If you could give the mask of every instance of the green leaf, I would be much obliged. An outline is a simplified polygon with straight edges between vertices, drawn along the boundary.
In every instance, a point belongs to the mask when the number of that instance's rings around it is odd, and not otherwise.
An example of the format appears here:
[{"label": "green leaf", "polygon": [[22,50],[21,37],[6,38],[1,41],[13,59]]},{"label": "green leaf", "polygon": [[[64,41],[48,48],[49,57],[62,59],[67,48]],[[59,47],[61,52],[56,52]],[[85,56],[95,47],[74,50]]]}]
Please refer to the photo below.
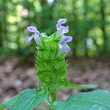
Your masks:
[{"label": "green leaf", "polygon": [[46,91],[42,93],[37,95],[37,94],[33,97],[30,96],[30,94],[24,94],[21,96],[20,97],[18,101],[17,99],[17,101],[14,105],[10,110],[15,110],[17,107],[18,109],[17,110],[31,110],[37,105],[44,100],[44,99],[47,94],[47,89]]},{"label": "green leaf", "polygon": [[44,102],[50,109],[50,107],[51,103],[49,99],[49,94],[45,97]]},{"label": "green leaf", "polygon": [[9,101],[0,105],[0,110],[2,110],[7,106],[13,106],[9,109],[12,110],[16,110],[17,107],[17,110],[31,110],[37,105],[44,100],[47,94],[48,90],[47,89],[44,91],[40,92],[36,91],[38,92],[35,91],[37,90],[27,89],[25,90],[13,98]]},{"label": "green leaf", "polygon": [[98,86],[96,85],[77,85],[70,82],[65,81],[60,83],[63,83],[61,84],[62,86],[63,87],[59,88],[59,90],[64,89],[69,89],[67,88],[74,89],[72,88],[81,89],[96,88]]},{"label": "green leaf", "polygon": [[[67,102],[59,101],[55,101],[54,103],[49,106],[53,109],[52,110],[77,110],[75,109],[74,109],[74,105],[75,106],[73,102],[71,101],[65,101]],[[78,110],[80,109],[76,109]],[[84,110],[85,110],[85,109],[84,108]]]},{"label": "green leaf", "polygon": [[17,95],[7,102],[2,104],[0,104],[0,110],[3,110],[5,107],[14,105],[16,101],[17,101],[21,94],[31,91],[33,91],[31,89],[27,89],[23,91]]},{"label": "green leaf", "polygon": [[19,94],[14,97],[9,101],[5,103],[1,104],[0,105],[0,110],[2,110],[8,106],[10,106],[14,105],[14,104],[17,100],[21,94],[22,93]]},{"label": "green leaf", "polygon": [[64,102],[62,101],[56,101],[52,104],[50,106],[52,109],[57,110],[110,110],[110,92],[102,90],[97,90],[95,91],[94,91],[86,93],[79,93],[71,96],[67,99],[68,100]]}]

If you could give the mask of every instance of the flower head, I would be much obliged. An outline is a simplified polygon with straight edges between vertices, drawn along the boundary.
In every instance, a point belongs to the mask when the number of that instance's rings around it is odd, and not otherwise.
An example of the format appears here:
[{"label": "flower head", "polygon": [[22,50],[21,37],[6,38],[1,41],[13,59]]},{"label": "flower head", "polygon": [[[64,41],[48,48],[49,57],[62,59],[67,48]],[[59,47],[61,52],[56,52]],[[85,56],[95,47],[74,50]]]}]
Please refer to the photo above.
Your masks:
[{"label": "flower head", "polygon": [[39,32],[36,27],[32,26],[28,26],[27,29],[28,31],[36,33],[34,35],[30,36],[27,37],[27,41],[31,41],[34,37],[34,41],[35,40],[37,44],[41,45],[42,44],[41,40],[39,36]]},{"label": "flower head", "polygon": [[60,55],[62,52],[66,52],[67,53],[71,51],[71,48],[65,43],[72,41],[73,38],[70,36],[65,36],[59,43],[59,51]]},{"label": "flower head", "polygon": [[60,25],[66,23],[67,20],[65,19],[59,19],[57,25],[56,24],[57,30],[57,35],[58,37],[64,34],[65,32],[66,34],[69,30],[69,26],[63,27],[65,26]]}]

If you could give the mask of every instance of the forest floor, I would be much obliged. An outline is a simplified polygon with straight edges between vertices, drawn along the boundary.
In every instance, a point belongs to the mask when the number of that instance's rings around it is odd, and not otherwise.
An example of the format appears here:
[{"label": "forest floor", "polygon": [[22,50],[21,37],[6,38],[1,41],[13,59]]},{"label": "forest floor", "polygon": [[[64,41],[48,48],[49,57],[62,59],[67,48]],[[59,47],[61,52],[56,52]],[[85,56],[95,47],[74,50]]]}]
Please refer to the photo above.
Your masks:
[{"label": "forest floor", "polygon": [[[110,91],[110,60],[90,59],[81,58],[83,59],[76,58],[78,59],[69,58],[65,58],[68,59],[69,64],[68,69],[68,75],[67,79],[71,82],[78,85],[90,84],[94,84],[98,85],[98,87],[94,89],[70,89],[62,90],[58,92],[58,98],[56,99],[64,101],[72,94],[89,91],[95,90],[102,89]],[[16,57],[10,57],[6,59],[1,61],[0,62],[0,103],[2,103],[8,101],[9,99],[23,90],[29,88],[34,88],[38,85],[38,81],[35,76],[36,76],[37,70],[35,66],[34,67],[35,59],[30,58],[24,59],[26,60],[19,59]],[[48,110],[44,107],[46,106],[41,104],[34,110]],[[7,108],[6,110],[8,110]]]}]

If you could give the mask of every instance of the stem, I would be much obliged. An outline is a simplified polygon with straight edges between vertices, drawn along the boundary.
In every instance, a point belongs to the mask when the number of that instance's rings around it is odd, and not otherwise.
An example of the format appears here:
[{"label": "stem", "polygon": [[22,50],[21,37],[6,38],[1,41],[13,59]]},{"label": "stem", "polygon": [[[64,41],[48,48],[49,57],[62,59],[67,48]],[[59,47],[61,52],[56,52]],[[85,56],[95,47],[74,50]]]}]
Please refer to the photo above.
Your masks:
[{"label": "stem", "polygon": [[[56,101],[57,94],[56,90],[55,92],[51,93],[51,102],[52,104],[55,100]],[[50,110],[53,110],[51,107]]]},{"label": "stem", "polygon": [[51,102],[54,103],[52,102],[56,101],[57,92],[55,92],[51,94]]},{"label": "stem", "polygon": [[53,110],[51,107],[50,110]]},{"label": "stem", "polygon": [[49,99],[50,98],[45,98],[43,102],[48,106],[50,110],[54,110],[49,106],[55,101],[56,101],[57,92],[55,91],[50,93],[51,95],[51,103]]}]

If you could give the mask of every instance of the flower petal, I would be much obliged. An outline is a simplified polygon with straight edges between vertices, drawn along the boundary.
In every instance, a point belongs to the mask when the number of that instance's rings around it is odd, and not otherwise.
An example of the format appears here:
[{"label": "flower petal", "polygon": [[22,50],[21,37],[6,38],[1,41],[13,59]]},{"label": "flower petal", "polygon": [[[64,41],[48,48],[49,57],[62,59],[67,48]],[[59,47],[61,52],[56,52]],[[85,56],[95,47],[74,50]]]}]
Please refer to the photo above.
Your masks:
[{"label": "flower petal", "polygon": [[73,38],[70,36],[66,36],[59,42],[62,46],[63,45],[68,42],[72,41]]},{"label": "flower petal", "polygon": [[38,32],[36,27],[32,26],[28,26],[27,29],[28,31],[33,32]]},{"label": "flower petal", "polygon": [[35,40],[37,44],[42,45],[41,39],[40,39],[39,35],[35,35],[37,36],[34,36],[34,40]]},{"label": "flower petal", "polygon": [[62,50],[63,47],[60,43],[59,46],[59,52],[58,53],[60,54],[64,52],[63,48]]},{"label": "flower petal", "polygon": [[27,39],[27,41],[30,41],[34,38],[32,36],[28,36]]},{"label": "flower petal", "polygon": [[62,48],[64,51],[65,52],[67,53],[71,51],[71,49],[66,43]]},{"label": "flower petal", "polygon": [[68,33],[69,31],[69,26],[65,26],[67,27],[63,27],[63,32],[61,33],[65,34],[63,33]]},{"label": "flower petal", "polygon": [[59,26],[61,27],[57,28],[57,35],[58,37],[64,34],[65,32],[66,34],[69,30],[69,26],[63,27],[65,26]]},{"label": "flower petal", "polygon": [[67,19],[59,19],[58,22],[59,24],[63,24],[66,23]]},{"label": "flower petal", "polygon": [[56,27],[60,27],[62,23],[63,24],[66,23],[67,19],[59,19],[57,24]]}]

